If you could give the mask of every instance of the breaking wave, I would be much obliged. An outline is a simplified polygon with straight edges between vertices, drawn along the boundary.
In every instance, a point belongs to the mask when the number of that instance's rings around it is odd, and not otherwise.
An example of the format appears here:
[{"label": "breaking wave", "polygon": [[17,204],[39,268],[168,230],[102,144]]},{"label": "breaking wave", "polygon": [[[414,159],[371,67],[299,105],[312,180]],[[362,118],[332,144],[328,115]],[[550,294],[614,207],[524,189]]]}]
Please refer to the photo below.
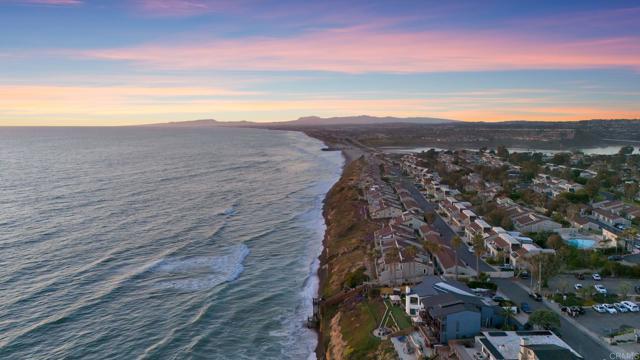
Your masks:
[{"label": "breaking wave", "polygon": [[[223,283],[235,280],[242,272],[244,268],[242,263],[250,251],[246,245],[242,244],[233,247],[230,253],[225,255],[205,257],[173,258],[169,258],[159,261],[149,270],[153,273],[163,275],[163,279],[157,284],[157,288],[170,289],[175,289],[185,291],[196,291],[210,289],[215,287]],[[165,278],[170,276],[170,280]]]}]

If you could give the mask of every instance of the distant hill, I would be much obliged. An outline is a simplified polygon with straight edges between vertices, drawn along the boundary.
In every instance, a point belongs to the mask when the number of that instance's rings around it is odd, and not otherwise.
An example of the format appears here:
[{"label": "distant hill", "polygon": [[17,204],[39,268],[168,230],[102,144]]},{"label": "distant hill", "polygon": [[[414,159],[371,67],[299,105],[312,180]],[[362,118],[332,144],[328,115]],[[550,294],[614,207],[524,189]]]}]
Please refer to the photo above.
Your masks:
[{"label": "distant hill", "polygon": [[455,120],[425,117],[409,117],[405,118],[397,117],[377,117],[365,115],[361,115],[359,116],[333,117],[329,118],[323,118],[315,116],[303,117],[296,120],[280,123],[276,123],[279,125],[310,126],[335,125],[366,125],[390,123],[432,124],[441,124],[445,123],[456,122]]},{"label": "distant hill", "polygon": [[218,127],[222,126],[227,127],[280,127],[321,126],[352,125],[364,125],[387,124],[397,123],[412,124],[442,124],[446,123],[457,122],[456,120],[424,117],[413,117],[409,118],[391,117],[378,117],[363,115],[358,116],[322,118],[316,116],[302,117],[296,120],[277,122],[271,122],[267,123],[261,122],[238,121],[226,122],[219,121],[212,119],[206,119],[187,121],[163,123],[141,125],[147,127]]},{"label": "distant hill", "polygon": [[245,121],[239,121],[223,122],[212,119],[199,119],[201,120],[183,121],[176,122],[160,123],[151,124],[139,125],[145,127],[177,127],[188,128],[195,127],[199,128],[204,127],[228,127],[247,126],[253,124],[253,123]]}]

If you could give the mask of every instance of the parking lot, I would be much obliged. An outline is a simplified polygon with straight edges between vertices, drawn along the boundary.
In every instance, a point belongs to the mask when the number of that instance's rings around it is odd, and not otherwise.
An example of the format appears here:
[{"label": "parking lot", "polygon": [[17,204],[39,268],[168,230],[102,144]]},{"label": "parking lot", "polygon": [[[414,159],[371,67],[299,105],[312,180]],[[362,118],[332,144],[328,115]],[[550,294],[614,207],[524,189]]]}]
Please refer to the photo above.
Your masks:
[{"label": "parking lot", "polygon": [[[563,288],[568,292],[576,292],[574,285],[579,283],[595,292],[593,285],[598,284],[602,285],[611,293],[620,295],[620,288],[622,284],[627,284],[630,288],[626,299],[635,302],[640,302],[640,295],[635,294],[633,287],[640,284],[639,280],[618,278],[611,278],[603,277],[601,281],[594,281],[590,274],[586,274],[584,280],[578,280],[572,275],[560,275],[549,281],[549,287],[552,292],[561,292]],[[599,313],[588,307],[585,314],[577,317],[576,320],[592,332],[601,336],[605,336],[624,325],[640,329],[640,312],[632,312],[612,314],[604,313]]]},{"label": "parking lot", "polygon": [[593,309],[589,308],[584,315],[580,315],[576,320],[591,331],[601,336],[608,335],[611,331],[619,328],[624,325],[633,327],[640,330],[640,312],[630,313],[632,312],[614,314],[600,313],[595,312]]},{"label": "parking lot", "polygon": [[637,295],[640,301],[640,294],[637,294],[633,291],[635,286],[640,285],[640,281],[633,279],[603,277],[601,281],[594,281],[591,276],[591,274],[586,274],[583,280],[578,280],[572,275],[558,275],[549,281],[549,290],[552,292],[562,292],[563,289],[568,292],[576,292],[574,285],[579,283],[595,292],[593,285],[598,284],[604,286],[609,293],[620,294],[620,288],[622,284],[627,284],[629,288],[627,295],[628,300],[635,301]]}]

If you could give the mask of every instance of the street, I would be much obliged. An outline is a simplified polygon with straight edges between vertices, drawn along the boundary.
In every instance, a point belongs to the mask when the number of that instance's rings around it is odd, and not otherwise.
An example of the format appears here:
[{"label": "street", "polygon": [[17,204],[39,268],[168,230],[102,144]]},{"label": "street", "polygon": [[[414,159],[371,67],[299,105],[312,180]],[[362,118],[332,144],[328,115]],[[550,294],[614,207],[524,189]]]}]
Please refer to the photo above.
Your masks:
[{"label": "street", "polygon": [[[610,359],[610,352],[605,346],[586,335],[579,329],[571,323],[563,316],[561,316],[561,326],[558,335],[568,344],[572,347],[586,359],[600,360],[601,359]],[[541,302],[537,302],[530,298],[527,292],[514,282],[514,279],[492,279],[498,286],[499,291],[505,295],[519,306],[523,302],[527,302],[533,311],[543,308],[551,310]]]},{"label": "street", "polygon": [[[424,212],[433,212],[436,214],[434,222],[432,226],[441,234],[442,238],[447,246],[451,247],[451,241],[454,236],[456,236],[455,232],[450,228],[436,211],[436,205],[429,202],[424,197],[410,180],[403,176],[399,176],[403,186],[411,193],[413,197]],[[463,243],[457,250],[459,258],[466,264],[475,270],[476,266],[476,255],[468,251],[468,246]],[[480,272],[491,272],[495,270],[481,259],[479,264],[480,264]]]}]

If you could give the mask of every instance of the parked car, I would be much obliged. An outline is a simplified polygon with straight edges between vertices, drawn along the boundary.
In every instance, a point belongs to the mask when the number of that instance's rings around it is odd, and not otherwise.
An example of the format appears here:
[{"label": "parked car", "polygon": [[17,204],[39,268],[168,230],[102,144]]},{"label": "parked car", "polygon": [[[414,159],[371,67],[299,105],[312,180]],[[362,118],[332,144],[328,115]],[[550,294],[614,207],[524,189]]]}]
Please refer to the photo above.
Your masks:
[{"label": "parked car", "polygon": [[603,286],[598,284],[595,284],[594,287],[596,291],[600,294],[602,294],[606,295],[608,293],[607,289]]},{"label": "parked car", "polygon": [[611,304],[603,304],[604,307],[607,313],[612,314],[616,314],[617,312],[616,308]]},{"label": "parked car", "polygon": [[579,290],[583,288],[583,285],[579,283],[578,283],[574,285],[575,290]]},{"label": "parked car", "polygon": [[512,265],[508,264],[505,264],[499,267],[500,271],[513,271],[514,269]]},{"label": "parked car", "polygon": [[593,273],[592,276],[593,280],[597,281],[601,281],[602,280],[601,276],[597,273]]},{"label": "parked car", "polygon": [[496,295],[492,297],[492,300],[499,303],[502,302],[508,301],[507,300],[507,299],[501,296],[497,295]]},{"label": "parked car", "polygon": [[575,275],[576,279],[583,280],[584,278],[584,274],[582,273],[578,273],[576,274]]},{"label": "parked car", "polygon": [[532,312],[532,311],[528,303],[526,302],[522,302],[520,307],[522,311],[523,312],[528,314]]},{"label": "parked car", "polygon": [[612,255],[608,257],[608,260],[611,261],[619,261],[623,259],[622,256],[618,255]]},{"label": "parked car", "polygon": [[520,273],[519,276],[522,279],[529,279],[530,275],[529,272],[525,271],[524,271]]},{"label": "parked car", "polygon": [[629,309],[625,306],[620,303],[615,303],[613,304],[616,309],[619,313],[624,313],[629,312]]},{"label": "parked car", "polygon": [[627,308],[630,312],[638,312],[640,311],[640,307],[637,304],[630,301],[621,301],[620,304],[621,304]]},{"label": "parked car", "polygon": [[635,286],[634,289],[634,291],[638,294],[640,294],[640,286]]},{"label": "parked car", "polygon": [[599,313],[603,313],[607,312],[607,310],[605,306],[601,304],[594,304],[592,307],[594,310],[595,311]]},{"label": "parked car", "polygon": [[539,302],[542,301],[542,297],[539,293],[535,292],[530,292],[529,295],[529,297],[533,298],[534,300]]},{"label": "parked car", "polygon": [[572,306],[571,309],[579,314],[584,314],[586,313],[585,309],[581,306]]},{"label": "parked car", "polygon": [[569,307],[562,307],[561,309],[562,311],[568,313],[566,314],[572,317],[577,317],[577,316],[585,313],[584,309],[581,307],[576,306],[573,306]]}]

